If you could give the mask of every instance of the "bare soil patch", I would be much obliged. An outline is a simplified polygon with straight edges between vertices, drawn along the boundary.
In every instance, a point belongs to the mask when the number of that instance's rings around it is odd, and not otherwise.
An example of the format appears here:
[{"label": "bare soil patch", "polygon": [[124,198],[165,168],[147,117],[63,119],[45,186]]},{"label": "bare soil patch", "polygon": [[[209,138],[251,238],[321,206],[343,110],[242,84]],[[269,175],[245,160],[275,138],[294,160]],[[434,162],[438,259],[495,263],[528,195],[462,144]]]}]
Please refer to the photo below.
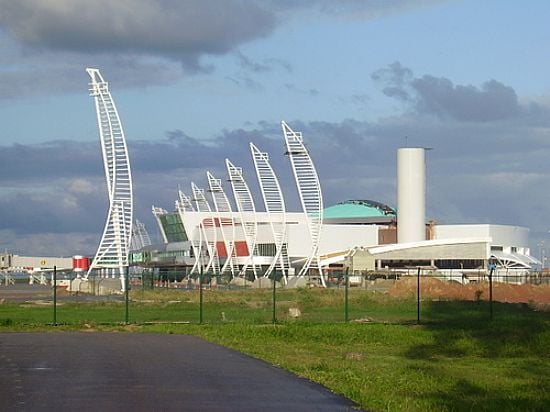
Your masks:
[{"label": "bare soil patch", "polygon": [[[421,296],[427,298],[445,300],[468,300],[472,301],[489,299],[489,282],[481,282],[477,283],[463,284],[431,278],[421,278]],[[537,285],[525,284],[519,285],[497,282],[493,282],[493,300],[498,302],[519,303],[527,303],[550,304],[550,285]],[[417,280],[414,276],[399,279],[388,291],[390,296],[403,298],[416,296],[417,286]]]}]

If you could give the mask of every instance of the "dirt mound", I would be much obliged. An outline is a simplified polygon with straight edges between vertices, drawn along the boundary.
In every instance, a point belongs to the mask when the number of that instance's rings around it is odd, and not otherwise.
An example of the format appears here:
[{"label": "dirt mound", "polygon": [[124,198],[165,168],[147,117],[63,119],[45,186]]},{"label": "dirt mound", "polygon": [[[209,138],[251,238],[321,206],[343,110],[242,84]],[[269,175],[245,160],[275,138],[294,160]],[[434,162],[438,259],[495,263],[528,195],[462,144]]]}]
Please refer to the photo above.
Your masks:
[{"label": "dirt mound", "polygon": [[[430,278],[421,278],[421,296],[426,298],[446,300],[489,300],[489,282],[472,283],[464,285],[456,282],[443,281],[438,279]],[[534,302],[544,304],[550,304],[550,285],[536,285],[526,284],[518,285],[493,282],[493,301],[516,303],[525,303]],[[390,288],[388,292],[390,296],[403,298],[416,296],[417,286],[417,281],[416,277],[404,277],[399,280]]]}]

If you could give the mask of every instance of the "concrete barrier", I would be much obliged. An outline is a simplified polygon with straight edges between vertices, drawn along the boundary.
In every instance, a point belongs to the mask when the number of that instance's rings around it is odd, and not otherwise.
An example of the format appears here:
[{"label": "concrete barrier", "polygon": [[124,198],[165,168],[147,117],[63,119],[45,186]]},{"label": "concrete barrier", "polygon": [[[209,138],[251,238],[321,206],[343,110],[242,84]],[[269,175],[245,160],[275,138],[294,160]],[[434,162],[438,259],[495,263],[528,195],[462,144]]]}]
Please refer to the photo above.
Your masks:
[{"label": "concrete barrier", "polygon": [[[268,288],[272,288],[273,286],[272,280],[268,278],[262,277],[261,277],[253,281],[252,284],[252,288],[259,289]],[[280,288],[281,284],[277,281],[276,288]]]},{"label": "concrete barrier", "polygon": [[299,288],[303,287],[304,288],[308,286],[308,282],[306,278],[304,277],[290,276],[287,281],[286,288]]}]

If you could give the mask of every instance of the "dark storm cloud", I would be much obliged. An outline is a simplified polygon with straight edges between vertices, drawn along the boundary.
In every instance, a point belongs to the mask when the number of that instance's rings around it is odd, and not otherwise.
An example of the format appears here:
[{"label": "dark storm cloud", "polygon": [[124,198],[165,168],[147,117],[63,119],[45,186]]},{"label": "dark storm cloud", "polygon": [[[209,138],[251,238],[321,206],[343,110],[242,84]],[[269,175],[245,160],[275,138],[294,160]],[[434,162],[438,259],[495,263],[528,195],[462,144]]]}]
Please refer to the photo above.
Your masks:
[{"label": "dark storm cloud", "polygon": [[486,81],[480,87],[469,85],[455,85],[450,79],[428,75],[420,77],[414,77],[412,70],[395,61],[387,67],[372,74],[371,78],[383,85],[382,92],[388,96],[399,100],[406,104],[416,113],[421,114],[434,115],[444,119],[453,119],[458,121],[475,122],[488,122],[515,119],[528,116],[534,119],[548,114],[548,109],[535,103],[522,106],[514,89],[495,80]]}]

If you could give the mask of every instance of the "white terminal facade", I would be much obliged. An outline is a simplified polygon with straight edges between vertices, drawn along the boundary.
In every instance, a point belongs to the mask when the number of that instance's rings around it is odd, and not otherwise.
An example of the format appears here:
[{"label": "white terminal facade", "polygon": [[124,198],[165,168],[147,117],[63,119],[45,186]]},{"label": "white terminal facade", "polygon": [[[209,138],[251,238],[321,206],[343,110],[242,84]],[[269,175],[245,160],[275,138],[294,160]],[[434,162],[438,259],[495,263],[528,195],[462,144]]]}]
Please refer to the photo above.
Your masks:
[{"label": "white terminal facade", "polygon": [[[280,182],[269,161],[269,156],[251,143],[250,148],[256,171],[244,171],[226,158],[227,174],[219,179],[205,171],[206,192],[194,182],[188,194],[181,190],[175,212],[153,207],[165,244],[161,247],[151,246],[133,252],[132,259],[136,264],[184,269],[186,274],[211,273],[215,275],[256,278],[277,273],[285,283],[294,277],[317,276],[323,286],[332,272],[348,268],[355,274],[391,270],[404,272],[419,266],[440,272],[442,276],[461,274],[464,281],[473,280],[486,275],[490,264],[496,263],[495,278],[521,282],[539,262],[530,256],[527,227],[485,224],[443,225],[427,222],[425,217],[426,201],[425,148],[403,148],[398,150],[397,161],[398,210],[371,200],[351,200],[327,208],[323,207],[321,185],[312,160],[303,142],[302,135],[281,122],[288,156],[301,202],[301,211],[288,212],[283,194],[290,182]],[[261,199],[254,199],[247,183],[255,177],[261,189]]]}]

